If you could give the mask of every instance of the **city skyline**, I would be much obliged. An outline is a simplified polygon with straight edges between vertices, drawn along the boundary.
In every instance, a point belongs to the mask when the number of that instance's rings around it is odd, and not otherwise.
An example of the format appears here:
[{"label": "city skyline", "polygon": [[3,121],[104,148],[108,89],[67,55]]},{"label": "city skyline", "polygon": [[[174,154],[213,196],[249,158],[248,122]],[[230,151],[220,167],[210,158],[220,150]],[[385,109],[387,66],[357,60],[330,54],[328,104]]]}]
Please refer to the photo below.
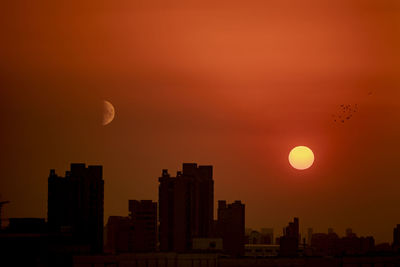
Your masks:
[{"label": "city skyline", "polygon": [[[65,171],[65,176],[60,176],[57,174],[55,169],[50,169],[50,174],[48,178],[48,192],[49,196],[47,199],[47,214],[46,221],[50,231],[60,231],[61,227],[63,223],[67,225],[73,223],[75,214],[80,208],[88,209],[88,206],[79,207],[71,205],[76,201],[72,199],[77,196],[77,193],[71,193],[77,186],[76,181],[84,177],[93,177],[90,179],[97,179],[102,178],[103,166],[101,165],[88,165],[87,168],[85,163],[70,163],[70,170]],[[151,199],[138,201],[134,198],[136,200],[129,199],[129,216],[126,217],[128,213],[108,216],[108,218],[101,216],[102,226],[107,227],[107,221],[110,222],[110,218],[112,218],[114,224],[120,220],[119,218],[132,218],[136,209],[141,210],[140,205],[149,205],[150,203],[159,203],[160,201],[169,202],[165,194],[170,194],[172,193],[167,193],[169,185],[172,181],[175,187],[176,181],[183,179],[179,188],[179,190],[173,189],[172,194],[172,198],[177,198],[173,192],[175,191],[182,196],[186,194],[182,189],[186,182],[184,177],[203,177],[206,179],[211,179],[211,190],[214,191],[213,180],[213,165],[197,165],[197,163],[183,163],[181,170],[176,171],[176,177],[170,175],[167,169],[162,169],[161,175],[158,179],[159,183],[158,196],[157,202],[153,202]],[[350,235],[357,236],[350,224],[343,233],[339,232],[336,232],[334,227],[330,227],[321,231],[321,229],[316,230],[310,225],[299,227],[298,217],[288,215],[289,219],[294,217],[294,223],[290,222],[289,226],[283,227],[283,230],[280,234],[280,229],[270,228],[267,224],[260,228],[253,228],[243,223],[243,230],[247,230],[245,236],[249,236],[248,231],[256,232],[259,234],[268,229],[272,230],[272,236],[276,236],[270,241],[272,245],[280,243],[275,240],[285,236],[287,233],[289,237],[298,236],[300,237],[295,246],[301,246],[302,242],[308,239],[307,244],[309,244],[311,239],[310,235],[314,233],[319,234],[334,234],[340,237],[346,237]],[[200,224],[203,227],[212,222],[216,223],[221,216],[220,209],[224,209],[235,206],[236,204],[245,206],[241,202],[241,200],[235,200],[227,206],[227,200],[219,200],[213,201],[214,197],[214,193],[212,191],[210,201],[204,198],[197,201],[199,203],[206,202],[215,203],[211,207],[212,210],[210,211],[213,215]],[[166,240],[161,242],[160,247],[160,251],[184,251],[190,248],[189,247],[185,248],[184,247],[176,248],[173,241],[175,233],[174,227],[168,227],[163,230],[155,230],[155,232],[161,231],[160,236],[160,240]],[[400,242],[399,234],[399,223],[395,228],[391,230],[391,240],[380,241],[378,244],[394,243],[392,244],[397,247]],[[210,230],[212,227],[217,227],[215,231],[226,228],[227,227],[212,226],[210,225],[208,230],[203,230],[203,234],[196,233],[195,236],[211,237],[215,234],[210,234]],[[163,217],[168,216],[172,212],[166,208],[165,212],[157,210],[157,204],[155,204],[155,211],[158,213],[154,216],[156,221],[158,216]],[[83,188],[89,188],[93,185],[93,181],[89,182],[83,182],[83,180],[78,183],[88,184]],[[181,214],[177,214],[174,220],[180,220],[186,217]],[[102,205],[100,214],[103,214],[103,194],[102,192],[100,197]],[[42,218],[34,217],[20,217],[23,219],[33,219],[42,220]],[[94,235],[101,233],[100,239],[103,239],[103,233],[95,230],[96,234]],[[102,180],[100,190],[104,190],[104,181]],[[189,222],[181,221],[181,228]],[[84,191],[79,194],[89,194],[90,191]],[[98,192],[90,192],[97,198]],[[183,203],[182,197],[177,196],[181,203]],[[233,230],[229,236],[237,234]],[[3,217],[1,221],[6,221],[9,219]],[[16,220],[19,218],[9,218],[12,220]],[[171,226],[177,222],[172,222]],[[246,242],[252,243],[248,239]],[[171,242],[169,246],[165,244]],[[198,203],[196,209],[199,209]],[[172,236],[166,233],[170,232]],[[101,246],[106,246],[106,244],[102,244]],[[165,234],[161,234],[164,230]],[[244,211],[242,216],[245,216]],[[233,239],[229,242],[234,242]],[[6,229],[7,225],[3,227]],[[195,231],[202,231],[199,229]],[[164,213],[166,215],[160,215]]]},{"label": "city skyline", "polygon": [[158,179],[158,201],[128,199],[128,216],[109,216],[105,225],[104,220],[104,193],[103,166],[83,163],[71,163],[64,177],[57,174],[54,169],[50,169],[48,180],[47,218],[9,218],[9,225],[0,229],[0,249],[4,254],[3,263],[38,266],[90,266],[94,264],[101,266],[127,264],[131,267],[168,265],[173,264],[177,266],[212,266],[255,266],[283,266],[296,262],[298,266],[347,266],[356,263],[370,266],[390,264],[398,264],[400,260],[400,223],[393,228],[392,242],[376,243],[374,236],[360,236],[351,228],[347,228],[344,236],[340,236],[330,227],[327,233],[314,232],[312,228],[307,228],[307,236],[300,233],[300,219],[296,216],[283,228],[282,235],[275,234],[273,228],[262,228],[260,232],[246,228],[245,217],[246,204],[239,200],[229,203],[225,200],[218,200],[217,217],[214,216],[214,191],[213,166],[194,163],[182,163],[182,171],[177,171],[176,176],[171,176],[167,169],[163,169]]}]

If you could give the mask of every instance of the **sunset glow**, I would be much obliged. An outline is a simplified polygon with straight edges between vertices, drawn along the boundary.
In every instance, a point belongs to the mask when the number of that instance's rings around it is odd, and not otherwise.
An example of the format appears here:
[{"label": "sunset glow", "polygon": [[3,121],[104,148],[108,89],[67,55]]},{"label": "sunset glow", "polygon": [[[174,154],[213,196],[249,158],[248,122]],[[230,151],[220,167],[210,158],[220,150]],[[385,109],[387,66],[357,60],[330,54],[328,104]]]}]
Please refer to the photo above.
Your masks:
[{"label": "sunset glow", "polygon": [[11,201],[1,209],[3,228],[8,225],[9,218],[47,218],[48,180],[50,168],[63,177],[72,162],[103,166],[104,194],[104,225],[111,216],[128,216],[127,200],[151,200],[158,203],[159,176],[167,168],[172,176],[183,169],[182,163],[195,163],[213,166],[215,216],[218,200],[241,201],[246,204],[245,225],[253,229],[271,228],[275,230],[274,237],[281,236],[283,227],[295,215],[301,219],[301,237],[312,227],[315,233],[325,233],[333,227],[340,238],[350,227],[360,236],[374,235],[376,244],[393,243],[393,227],[400,223],[399,191],[400,107],[400,0],[314,0],[292,1],[273,0],[227,1],[159,1],[23,1],[2,1],[0,12],[2,34],[0,88],[1,158],[0,201]]}]

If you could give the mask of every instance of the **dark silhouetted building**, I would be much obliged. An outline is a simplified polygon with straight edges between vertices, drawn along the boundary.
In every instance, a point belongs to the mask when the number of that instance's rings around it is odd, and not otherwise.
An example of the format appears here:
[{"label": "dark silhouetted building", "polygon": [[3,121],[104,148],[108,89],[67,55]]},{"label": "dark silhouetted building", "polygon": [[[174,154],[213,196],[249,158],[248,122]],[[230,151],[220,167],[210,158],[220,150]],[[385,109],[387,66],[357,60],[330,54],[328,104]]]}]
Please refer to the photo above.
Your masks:
[{"label": "dark silhouetted building", "polygon": [[226,201],[220,200],[218,203],[218,209],[217,228],[218,234],[223,240],[223,248],[224,252],[232,255],[239,256],[244,255],[245,235],[245,205],[240,202],[242,201],[236,201],[233,203],[227,205]]},{"label": "dark silhouetted building", "polygon": [[311,242],[311,246],[313,250],[313,256],[343,256],[360,255],[364,255],[373,252],[375,248],[375,242],[373,237],[357,237],[357,235],[352,232],[346,231],[346,236],[340,239],[337,234],[333,232],[327,234],[323,233],[319,233],[313,234]]},{"label": "dark silhouetted building", "polygon": [[339,255],[364,255],[366,254],[374,251],[375,243],[375,242],[374,238],[370,236],[364,237],[357,237],[354,233],[353,235],[344,237],[340,239],[339,240],[339,245],[338,247]]},{"label": "dark silhouetted building", "polygon": [[297,256],[298,252],[299,242],[300,238],[299,231],[299,219],[294,217],[294,221],[289,223],[287,227],[283,229],[283,235],[280,239],[280,255],[286,257],[292,257]]},{"label": "dark silhouetted building", "polygon": [[393,254],[393,248],[391,244],[387,242],[384,243],[376,244],[374,250],[376,254],[381,255],[389,255]]},{"label": "dark silhouetted building", "polygon": [[356,237],[356,234],[354,234],[351,228],[347,228],[345,232],[345,236],[348,237]]},{"label": "dark silhouetted building", "polygon": [[261,237],[262,235],[261,243],[264,244],[272,245],[274,242],[274,232],[273,228],[261,228]]},{"label": "dark silhouetted building", "polygon": [[90,166],[86,167],[85,164],[71,164],[71,170],[66,172],[65,177],[61,177],[56,174],[54,170],[50,170],[50,175],[48,179],[48,225],[51,232],[70,232],[77,244],[88,244],[92,253],[101,253],[103,249],[103,220],[104,182],[102,178],[102,166]]},{"label": "dark silhouetted building", "polygon": [[325,233],[315,233],[312,235],[311,242],[311,246],[313,250],[313,255],[318,256],[333,256],[338,254],[339,236],[335,233],[332,232],[327,234]]},{"label": "dark silhouetted building", "polygon": [[3,221],[2,214],[2,209],[4,205],[9,203],[9,201],[0,201],[0,232],[2,228],[2,219]]},{"label": "dark silhouetted building", "polygon": [[139,252],[150,252],[155,251],[157,243],[157,203],[150,200],[143,200],[139,201],[135,200],[129,200],[129,215],[132,222],[133,232],[132,251]]},{"label": "dark silhouetted building", "polygon": [[246,231],[245,234],[245,243],[248,244],[262,244],[262,236],[260,232],[255,230],[251,229],[251,231],[246,234]]},{"label": "dark silhouetted building", "polygon": [[313,233],[313,228],[308,228],[307,231],[307,245],[309,246],[311,245],[311,241]]},{"label": "dark silhouetted building", "polygon": [[9,225],[4,230],[0,232],[0,266],[46,266],[49,251],[48,246],[49,240],[46,235],[46,224],[44,219],[34,218],[9,218]]},{"label": "dark silhouetted building", "polygon": [[74,244],[71,233],[49,233],[47,229],[47,224],[44,218],[10,218],[8,227],[0,232],[0,266],[48,266],[67,267],[72,266],[72,254],[86,254],[90,252],[87,246],[79,246]]},{"label": "dark silhouetted building", "polygon": [[160,223],[159,228],[159,233],[160,251],[174,251],[174,240],[173,236],[174,232],[174,193],[176,178],[170,176],[167,170],[163,170],[162,175],[159,179],[159,219]]},{"label": "dark silhouetted building", "polygon": [[47,225],[44,218],[10,218],[9,221],[8,232],[17,233],[46,233],[47,231]]},{"label": "dark silhouetted building", "polygon": [[132,251],[133,229],[132,221],[129,217],[117,216],[109,216],[106,228],[107,230],[107,240],[105,248],[105,252],[114,254],[130,252]]},{"label": "dark silhouetted building", "polygon": [[214,197],[213,193],[214,185],[212,174],[212,166],[198,166],[194,163],[184,163],[182,171],[177,173],[176,177],[170,177],[167,170],[163,170],[162,175],[159,179],[159,196],[160,248],[161,251],[171,251],[182,252],[192,249],[192,238],[202,238],[211,237],[213,230],[213,202]]},{"label": "dark silhouetted building", "polygon": [[130,252],[153,252],[156,250],[157,242],[157,203],[150,200],[143,200],[139,201],[135,200],[129,200],[129,217],[115,216],[110,216],[107,225],[107,241],[106,248],[107,252],[114,254]]},{"label": "dark silhouetted building", "polygon": [[261,228],[261,231],[257,231],[250,228],[246,228],[245,231],[245,244],[256,244],[271,245],[275,243],[274,236],[274,229],[272,228]]},{"label": "dark silhouetted building", "polygon": [[393,246],[394,250],[398,251],[400,248],[400,224],[397,224],[396,228],[393,229]]}]

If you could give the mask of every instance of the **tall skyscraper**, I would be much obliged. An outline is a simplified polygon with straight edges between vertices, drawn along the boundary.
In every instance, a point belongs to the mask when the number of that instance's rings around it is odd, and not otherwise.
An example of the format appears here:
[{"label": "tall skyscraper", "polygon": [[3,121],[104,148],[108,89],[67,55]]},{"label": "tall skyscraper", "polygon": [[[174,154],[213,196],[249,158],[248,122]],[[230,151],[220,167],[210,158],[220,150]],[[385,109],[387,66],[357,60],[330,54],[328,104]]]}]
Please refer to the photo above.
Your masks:
[{"label": "tall skyscraper", "polygon": [[49,227],[52,231],[61,232],[70,232],[77,244],[84,245],[88,245],[92,253],[100,253],[103,249],[103,223],[104,181],[102,178],[102,166],[90,166],[86,167],[85,164],[75,163],[71,165],[71,170],[66,172],[65,177],[61,177],[56,174],[54,170],[50,170],[50,174],[48,180],[48,221]]},{"label": "tall skyscraper", "polygon": [[159,233],[160,251],[173,251],[174,247],[173,231],[174,227],[173,221],[174,215],[174,194],[175,184],[176,178],[170,177],[167,170],[163,170],[162,175],[159,179],[159,216],[159,223],[160,221],[159,229]]},{"label": "tall skyscraper", "polygon": [[396,228],[393,229],[393,246],[397,251],[399,247],[400,249],[400,224],[397,224]]},{"label": "tall skyscraper", "polygon": [[299,220],[296,216],[293,221],[294,222],[289,222],[289,225],[285,228],[284,229],[284,236],[289,237],[297,238],[298,240],[300,239],[299,230]]},{"label": "tall skyscraper", "polygon": [[214,183],[212,177],[212,166],[198,166],[194,163],[184,163],[182,171],[177,173],[176,177],[170,177],[167,170],[163,170],[162,175],[159,179],[159,203],[160,237],[160,247],[161,251],[175,251],[180,252],[192,249],[192,238],[210,237],[213,227],[213,208],[214,194],[213,196]]},{"label": "tall skyscraper", "polygon": [[283,232],[283,236],[280,239],[280,255],[283,256],[287,256],[291,257],[293,256],[297,256],[300,238],[299,229],[299,218],[295,217],[293,222],[289,222],[288,226],[284,228]]},{"label": "tall skyscraper", "polygon": [[225,252],[236,256],[240,256],[244,254],[245,234],[245,205],[240,202],[242,201],[236,201],[233,203],[227,205],[226,201],[220,200],[218,203],[218,213],[217,228],[218,234],[223,240],[223,248]]}]

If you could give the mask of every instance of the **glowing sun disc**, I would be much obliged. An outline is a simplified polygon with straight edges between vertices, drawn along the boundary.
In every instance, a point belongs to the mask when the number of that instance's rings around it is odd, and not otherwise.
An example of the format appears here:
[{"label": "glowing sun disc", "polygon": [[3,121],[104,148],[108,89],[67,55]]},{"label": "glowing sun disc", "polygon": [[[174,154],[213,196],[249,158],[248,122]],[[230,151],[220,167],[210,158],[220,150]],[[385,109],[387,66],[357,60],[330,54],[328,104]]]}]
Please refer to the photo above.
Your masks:
[{"label": "glowing sun disc", "polygon": [[289,156],[289,162],[293,168],[300,170],[304,170],[309,168],[313,165],[314,161],[314,154],[311,149],[305,146],[297,146],[290,151]]}]

